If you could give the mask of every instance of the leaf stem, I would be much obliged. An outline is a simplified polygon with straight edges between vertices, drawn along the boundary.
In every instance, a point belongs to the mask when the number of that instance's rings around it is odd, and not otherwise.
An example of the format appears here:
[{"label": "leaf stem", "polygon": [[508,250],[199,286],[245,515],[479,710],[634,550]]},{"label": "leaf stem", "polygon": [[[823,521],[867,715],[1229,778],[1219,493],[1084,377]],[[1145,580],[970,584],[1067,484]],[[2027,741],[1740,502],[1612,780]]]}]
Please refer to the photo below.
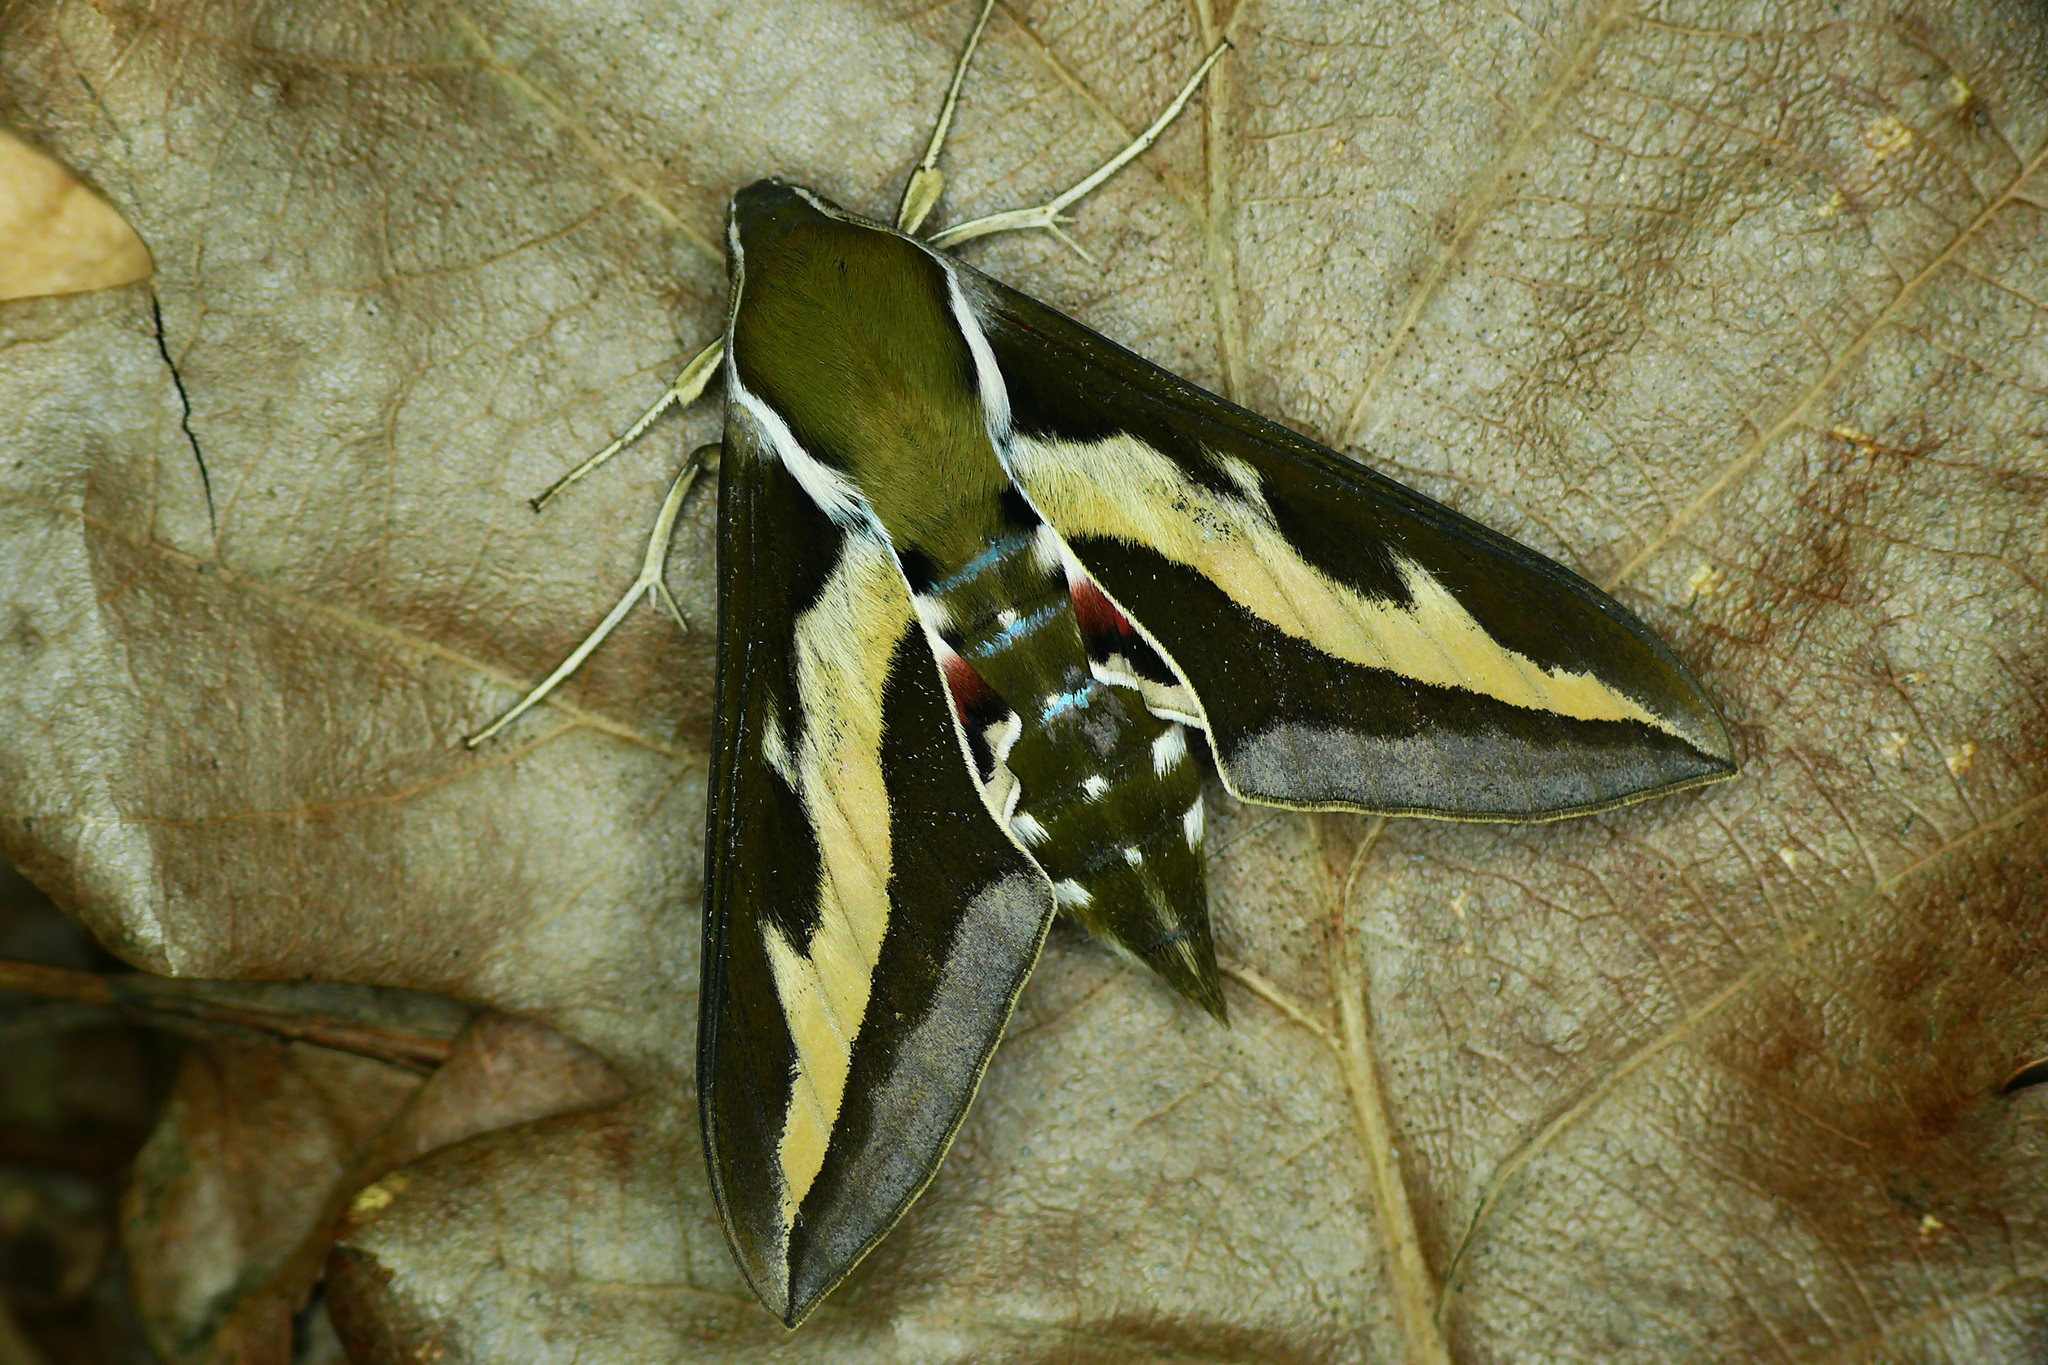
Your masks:
[{"label": "leaf stem", "polygon": [[[162,978],[138,973],[101,974],[0,959],[0,990],[100,1007],[140,1025],[187,1033],[224,1029],[253,1032],[375,1059],[425,1076],[447,1061],[460,1027],[451,1016],[449,1029],[408,1027],[324,1009],[313,1009],[259,996],[276,993],[280,984]],[[471,1011],[450,1001],[444,1003],[466,1023]]]},{"label": "leaf stem", "polygon": [[[1350,930],[1350,910],[1359,874],[1386,826],[1387,816],[1374,816],[1350,861],[1341,889],[1331,904],[1326,966],[1339,1015],[1335,1048],[1367,1166],[1400,1329],[1410,1365],[1450,1365],[1450,1354],[1437,1315],[1439,1288],[1428,1267],[1405,1184],[1393,1119],[1379,1072],[1356,936]],[[1327,822],[1318,821],[1319,834]]]}]

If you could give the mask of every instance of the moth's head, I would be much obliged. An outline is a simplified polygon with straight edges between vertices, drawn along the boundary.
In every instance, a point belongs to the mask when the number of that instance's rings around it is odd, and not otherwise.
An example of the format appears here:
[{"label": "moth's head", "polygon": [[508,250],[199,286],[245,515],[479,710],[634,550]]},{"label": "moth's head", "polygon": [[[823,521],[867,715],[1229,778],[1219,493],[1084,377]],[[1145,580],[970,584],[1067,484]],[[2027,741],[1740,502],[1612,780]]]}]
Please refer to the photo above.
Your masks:
[{"label": "moth's head", "polygon": [[736,191],[729,208],[728,245],[735,264],[747,254],[767,252],[789,230],[800,225],[820,223],[838,215],[836,207],[810,191],[775,178],[765,178]]}]

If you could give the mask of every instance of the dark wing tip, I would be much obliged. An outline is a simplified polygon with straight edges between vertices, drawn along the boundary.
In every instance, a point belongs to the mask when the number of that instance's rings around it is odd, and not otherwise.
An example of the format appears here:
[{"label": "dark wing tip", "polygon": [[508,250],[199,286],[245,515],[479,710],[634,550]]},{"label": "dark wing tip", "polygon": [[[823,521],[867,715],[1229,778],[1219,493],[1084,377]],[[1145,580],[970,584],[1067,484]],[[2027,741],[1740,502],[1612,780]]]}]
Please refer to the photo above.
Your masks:
[{"label": "dark wing tip", "polygon": [[1735,748],[1732,735],[1720,713],[1702,693],[1701,703],[1709,723],[1709,733],[1716,743],[1704,754],[1717,769],[1719,780],[1734,776],[1739,770],[1740,764]]},{"label": "dark wing tip", "polygon": [[821,1258],[815,1255],[793,1257],[788,1297],[780,1306],[767,1304],[787,1329],[794,1330],[802,1325],[831,1292],[840,1286],[861,1258],[857,1257],[851,1262],[834,1262],[828,1265],[820,1265]]},{"label": "dark wing tip", "polygon": [[1733,777],[1740,772],[1740,764],[1733,752],[1731,746],[1727,751],[1706,754],[1710,775],[1707,780],[1714,782],[1723,781]]},{"label": "dark wing tip", "polygon": [[1670,774],[1665,782],[1649,786],[1641,795],[1650,796],[1666,790],[1681,790],[1713,784],[1733,778],[1741,769],[1733,738],[1726,722],[1701,685],[1687,673],[1684,677],[1690,686],[1689,707],[1676,716],[1668,717],[1674,731],[1684,737],[1682,751],[1667,758]]},{"label": "dark wing tip", "polygon": [[1702,762],[1723,777],[1733,775],[1739,767],[1734,741],[1726,721],[1704,685],[1678,657],[1671,647],[1640,622],[1630,618],[1647,649],[1641,665],[1668,687],[1660,703],[1645,697],[1643,703],[1672,733],[1682,736]]},{"label": "dark wing tip", "polygon": [[1738,775],[1741,766],[1732,754],[1695,750],[1690,761],[1683,764],[1672,763],[1661,781],[1646,783],[1636,790],[1622,794],[1614,804],[1624,805],[1668,795],[1673,795],[1726,782]]}]

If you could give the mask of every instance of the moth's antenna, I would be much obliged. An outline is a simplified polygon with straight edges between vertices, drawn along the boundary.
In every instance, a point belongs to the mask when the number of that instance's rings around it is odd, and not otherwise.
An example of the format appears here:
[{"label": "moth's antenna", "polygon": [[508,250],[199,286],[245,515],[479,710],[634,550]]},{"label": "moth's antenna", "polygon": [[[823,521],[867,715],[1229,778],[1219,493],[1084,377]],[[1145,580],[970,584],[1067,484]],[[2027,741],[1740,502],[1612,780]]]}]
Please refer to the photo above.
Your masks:
[{"label": "moth's antenna", "polygon": [[937,168],[937,162],[950,129],[962,85],[971,60],[993,11],[994,0],[985,0],[965,47],[956,65],[948,92],[924,158],[908,182],[897,218],[897,227],[902,232],[914,234],[937,202],[943,190],[943,175]]},{"label": "moth's antenna", "polygon": [[1002,212],[951,227],[933,235],[928,242],[935,248],[949,247],[980,236],[1011,230],[1044,229],[1065,240],[1061,226],[1063,210],[1099,186],[1152,145],[1183,110],[1214,65],[1232,45],[1226,41],[1218,45],[1181,89],[1166,110],[1143,132],[1097,170],[1055,198],[1037,207]]}]

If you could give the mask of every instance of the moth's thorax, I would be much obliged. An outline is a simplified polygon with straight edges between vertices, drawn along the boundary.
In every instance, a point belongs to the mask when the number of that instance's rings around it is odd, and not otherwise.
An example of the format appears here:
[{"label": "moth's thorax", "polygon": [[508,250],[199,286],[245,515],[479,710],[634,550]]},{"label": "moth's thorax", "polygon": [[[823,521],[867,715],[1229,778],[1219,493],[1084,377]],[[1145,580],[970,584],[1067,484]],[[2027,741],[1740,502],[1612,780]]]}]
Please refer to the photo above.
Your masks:
[{"label": "moth's thorax", "polygon": [[765,181],[736,195],[732,215],[737,291],[728,343],[739,382],[780,415],[810,456],[847,477],[861,492],[899,550],[917,549],[939,565],[963,565],[986,545],[987,510],[1009,484],[987,435],[972,356],[953,313],[948,274],[940,261],[900,234],[827,214],[799,190]]}]

